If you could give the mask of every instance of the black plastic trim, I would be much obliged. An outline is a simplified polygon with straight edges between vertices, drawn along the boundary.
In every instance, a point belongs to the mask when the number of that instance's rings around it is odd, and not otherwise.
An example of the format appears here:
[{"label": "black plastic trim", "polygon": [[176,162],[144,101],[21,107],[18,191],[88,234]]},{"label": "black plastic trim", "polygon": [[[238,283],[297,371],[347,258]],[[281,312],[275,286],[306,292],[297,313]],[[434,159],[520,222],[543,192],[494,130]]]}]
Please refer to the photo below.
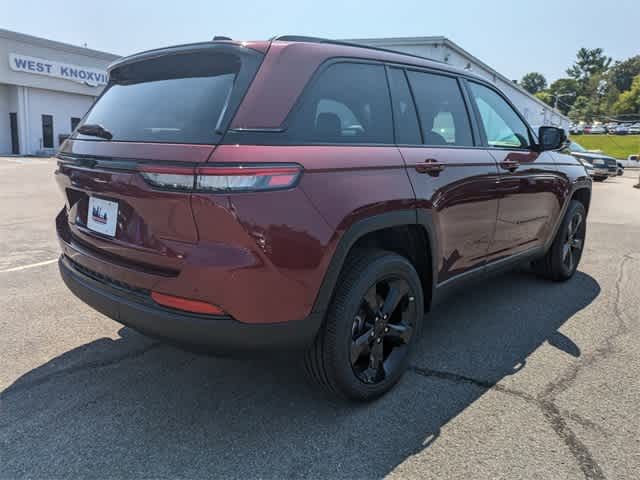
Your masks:
[{"label": "black plastic trim", "polygon": [[325,275],[314,304],[312,312],[324,315],[331,301],[339,276],[349,252],[358,239],[369,233],[387,228],[408,225],[421,225],[426,229],[428,236],[432,270],[432,293],[436,283],[437,263],[437,242],[431,212],[424,210],[399,210],[370,217],[356,222],[345,231],[339,241]]},{"label": "black plastic trim", "polygon": [[58,263],[62,279],[70,290],[80,299],[101,313],[120,323],[146,335],[162,339],[192,349],[202,349],[218,353],[226,353],[280,349],[303,349],[311,344],[322,322],[322,316],[313,313],[303,320],[298,320],[267,324],[250,324],[237,321],[227,316],[217,316],[190,314],[168,309],[126,294],[121,290],[92,278],[76,269],[65,256],[61,256]]}]

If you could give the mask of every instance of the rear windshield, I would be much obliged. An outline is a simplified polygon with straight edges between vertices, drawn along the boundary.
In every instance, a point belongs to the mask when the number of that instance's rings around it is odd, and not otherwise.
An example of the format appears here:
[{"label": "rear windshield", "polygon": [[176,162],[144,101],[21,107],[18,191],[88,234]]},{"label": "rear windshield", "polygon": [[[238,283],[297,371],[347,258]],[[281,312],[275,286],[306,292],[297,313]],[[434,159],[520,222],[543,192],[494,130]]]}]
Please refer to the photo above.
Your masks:
[{"label": "rear windshield", "polygon": [[[262,56],[256,52],[223,52],[211,48],[200,51],[168,55],[121,66],[112,71],[109,85],[80,125],[99,125],[111,134],[111,141],[160,142],[175,143],[210,144],[218,143],[250,82],[257,70]],[[77,133],[74,138],[106,141],[106,139]],[[227,50],[241,50],[240,47],[226,46]]]}]

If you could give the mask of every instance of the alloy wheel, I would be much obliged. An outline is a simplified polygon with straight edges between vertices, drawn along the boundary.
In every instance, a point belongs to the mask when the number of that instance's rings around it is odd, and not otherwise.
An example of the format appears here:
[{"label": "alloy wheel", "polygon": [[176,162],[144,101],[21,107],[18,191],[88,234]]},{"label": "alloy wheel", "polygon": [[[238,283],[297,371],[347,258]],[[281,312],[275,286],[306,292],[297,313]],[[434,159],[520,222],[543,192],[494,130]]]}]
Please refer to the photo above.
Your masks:
[{"label": "alloy wheel", "polygon": [[576,212],[567,227],[566,237],[562,249],[562,261],[568,272],[572,272],[576,265],[580,257],[584,242],[584,230],[583,226],[584,218],[580,212]]},{"label": "alloy wheel", "polygon": [[394,277],[381,280],[369,288],[362,299],[357,313],[353,320],[350,354],[351,365],[354,372],[361,381],[368,384],[375,384],[383,381],[395,373],[409,352],[409,345],[416,328],[415,294],[406,280]]}]

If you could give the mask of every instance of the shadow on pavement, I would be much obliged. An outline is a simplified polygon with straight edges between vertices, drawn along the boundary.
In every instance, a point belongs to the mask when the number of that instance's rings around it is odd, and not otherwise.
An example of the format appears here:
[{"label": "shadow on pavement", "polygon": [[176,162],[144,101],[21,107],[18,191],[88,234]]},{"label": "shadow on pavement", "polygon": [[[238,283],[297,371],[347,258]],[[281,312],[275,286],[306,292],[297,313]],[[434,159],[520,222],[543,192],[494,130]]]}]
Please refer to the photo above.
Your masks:
[{"label": "shadow on pavement", "polygon": [[441,428],[488,390],[472,383],[457,383],[415,373],[419,369],[440,371],[493,383],[524,368],[529,355],[545,341],[574,357],[580,356],[579,346],[557,331],[572,315],[591,303],[601,291],[595,279],[581,272],[564,284],[548,283],[526,273],[511,273],[460,292],[426,318],[427,326],[413,362],[414,368],[391,393],[371,405],[346,404],[329,399],[307,383],[298,355],[282,354],[268,358],[233,359],[198,356],[159,344],[123,327],[120,340],[103,338],[68,352],[25,374],[0,394],[0,478],[29,477],[284,477],[381,477],[437,440]]}]

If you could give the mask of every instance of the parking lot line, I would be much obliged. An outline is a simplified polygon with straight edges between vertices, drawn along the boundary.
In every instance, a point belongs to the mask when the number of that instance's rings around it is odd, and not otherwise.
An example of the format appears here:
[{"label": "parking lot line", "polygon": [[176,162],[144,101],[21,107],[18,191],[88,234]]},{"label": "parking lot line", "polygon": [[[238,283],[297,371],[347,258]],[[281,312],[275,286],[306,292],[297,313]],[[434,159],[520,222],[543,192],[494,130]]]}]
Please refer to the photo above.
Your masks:
[{"label": "parking lot line", "polygon": [[52,259],[27,265],[9,268],[9,269],[0,270],[0,273],[5,273],[19,271],[36,267],[47,265],[55,262],[59,259],[56,259],[58,258]]}]

